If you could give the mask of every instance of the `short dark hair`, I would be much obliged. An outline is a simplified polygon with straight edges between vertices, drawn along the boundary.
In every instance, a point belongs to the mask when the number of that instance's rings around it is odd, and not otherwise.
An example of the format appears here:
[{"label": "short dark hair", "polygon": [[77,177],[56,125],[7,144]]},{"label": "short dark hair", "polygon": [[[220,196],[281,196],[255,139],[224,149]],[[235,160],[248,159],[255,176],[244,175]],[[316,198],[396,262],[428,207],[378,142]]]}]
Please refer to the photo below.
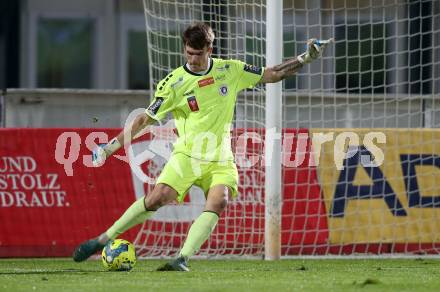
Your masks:
[{"label": "short dark hair", "polygon": [[215,36],[212,29],[207,23],[195,23],[189,26],[183,33],[182,38],[184,46],[188,45],[190,47],[194,49],[201,50],[206,46],[208,47],[212,47],[214,40]]}]

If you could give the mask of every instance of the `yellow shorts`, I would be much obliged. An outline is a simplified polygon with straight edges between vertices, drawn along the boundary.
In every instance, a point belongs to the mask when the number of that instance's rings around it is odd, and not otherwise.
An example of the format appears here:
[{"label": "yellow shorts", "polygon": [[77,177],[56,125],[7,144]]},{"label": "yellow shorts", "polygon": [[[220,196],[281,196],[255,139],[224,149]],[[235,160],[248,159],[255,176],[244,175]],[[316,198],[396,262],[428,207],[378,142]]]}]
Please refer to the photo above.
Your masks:
[{"label": "yellow shorts", "polygon": [[216,185],[225,185],[231,188],[233,198],[237,195],[238,173],[235,163],[233,161],[217,162],[209,162],[196,159],[181,153],[177,153],[172,155],[170,159],[165,166],[157,180],[156,184],[162,183],[168,185],[177,191],[178,195],[178,201],[182,202],[190,188],[193,185],[199,186],[204,192],[206,196],[209,189]]}]

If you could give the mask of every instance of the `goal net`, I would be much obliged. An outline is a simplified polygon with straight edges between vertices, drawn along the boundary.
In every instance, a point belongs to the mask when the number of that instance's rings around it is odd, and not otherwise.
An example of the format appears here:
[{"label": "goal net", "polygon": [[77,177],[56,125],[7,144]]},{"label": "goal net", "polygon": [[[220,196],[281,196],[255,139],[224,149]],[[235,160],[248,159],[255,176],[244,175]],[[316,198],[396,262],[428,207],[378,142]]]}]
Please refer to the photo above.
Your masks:
[{"label": "goal net", "polygon": [[[436,183],[440,177],[440,132],[437,128],[440,124],[438,95],[440,86],[440,3],[433,1],[331,1],[315,1],[296,0],[283,2],[283,59],[293,58],[304,51],[308,38],[335,39],[322,58],[300,70],[297,75],[283,82],[283,94],[282,98],[283,112],[271,114],[283,116],[282,155],[282,177],[281,252],[283,256],[301,255],[390,254],[438,253],[440,244],[440,188]],[[262,0],[232,1],[212,1],[194,0],[174,1],[144,0],[151,89],[173,69],[184,64],[181,34],[190,23],[203,20],[212,26],[216,35],[214,57],[238,59],[257,66],[264,66],[266,57],[266,15],[267,2]],[[265,206],[264,178],[265,88],[261,86],[244,92],[238,97],[232,141],[240,176],[238,198],[230,203],[209,240],[201,248],[199,256],[232,255],[262,256],[264,252],[264,236]],[[205,197],[199,189],[192,188],[183,205],[166,206],[143,225],[135,241],[140,256],[173,256],[180,250],[190,225],[203,209]],[[148,163],[147,171],[157,175],[165,160]],[[135,180],[147,193],[153,186]]]}]

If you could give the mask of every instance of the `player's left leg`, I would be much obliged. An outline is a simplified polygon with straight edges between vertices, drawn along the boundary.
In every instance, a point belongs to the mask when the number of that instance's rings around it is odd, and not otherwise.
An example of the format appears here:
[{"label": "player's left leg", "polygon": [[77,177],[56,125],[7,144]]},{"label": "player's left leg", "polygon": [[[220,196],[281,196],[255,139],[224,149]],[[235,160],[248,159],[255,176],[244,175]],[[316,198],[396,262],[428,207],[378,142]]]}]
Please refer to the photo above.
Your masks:
[{"label": "player's left leg", "polygon": [[158,208],[180,198],[183,199],[186,192],[193,183],[196,178],[190,169],[182,167],[186,165],[191,165],[187,156],[178,154],[172,156],[162,171],[152,192],[134,202],[113,225],[98,237],[86,241],[80,244],[75,250],[73,256],[74,261],[80,262],[85,260],[95,253],[101,250],[109,240],[113,240],[121,234],[134,226],[142,223],[153,215]]},{"label": "player's left leg", "polygon": [[209,237],[214,229],[219,219],[220,214],[222,213],[226,206],[228,201],[228,197],[232,194],[229,187],[224,185],[216,185],[209,189],[204,211],[202,213],[194,222],[191,226],[186,240],[182,249],[181,250],[178,258],[166,264],[158,269],[160,271],[189,271],[187,263],[188,259],[195,254],[195,253]]},{"label": "player's left leg", "polygon": [[142,223],[151,217],[158,208],[169,203],[177,198],[177,192],[172,187],[159,183],[154,187],[153,191],[146,196],[141,198],[134,202],[114,224],[98,237],[86,241],[80,244],[75,250],[73,256],[74,261],[80,262],[85,260],[95,253],[103,249],[106,243],[110,240],[116,239],[120,234],[137,225]]},{"label": "player's left leg", "polygon": [[[145,209],[144,200],[144,196],[133,203],[124,213],[113,225],[108,231],[101,234],[100,236],[88,240],[83,242],[78,246],[76,248],[73,254],[73,261],[80,262],[85,260],[97,252],[103,249],[106,243],[111,239],[115,239],[117,235],[130,228],[136,225],[145,221],[154,212],[149,212]],[[111,235],[107,235],[109,230]],[[115,236],[111,237],[114,233]]]}]

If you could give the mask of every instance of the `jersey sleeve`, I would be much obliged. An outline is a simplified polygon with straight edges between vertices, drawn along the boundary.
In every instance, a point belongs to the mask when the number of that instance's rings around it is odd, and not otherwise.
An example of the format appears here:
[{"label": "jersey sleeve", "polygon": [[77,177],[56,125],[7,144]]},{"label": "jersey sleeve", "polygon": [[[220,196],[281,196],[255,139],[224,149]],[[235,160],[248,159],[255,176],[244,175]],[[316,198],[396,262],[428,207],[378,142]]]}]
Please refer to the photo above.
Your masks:
[{"label": "jersey sleeve", "polygon": [[264,68],[253,65],[247,64],[241,61],[235,60],[231,60],[233,63],[236,70],[238,76],[237,81],[238,82],[237,87],[237,91],[239,91],[248,88],[253,88],[261,79],[264,73]]},{"label": "jersey sleeve", "polygon": [[146,114],[152,118],[158,121],[162,120],[166,117],[167,113],[171,112],[175,107],[175,96],[174,91],[170,85],[167,79],[165,79],[159,82],[157,90],[156,90],[154,99],[151,103],[146,110]]}]

